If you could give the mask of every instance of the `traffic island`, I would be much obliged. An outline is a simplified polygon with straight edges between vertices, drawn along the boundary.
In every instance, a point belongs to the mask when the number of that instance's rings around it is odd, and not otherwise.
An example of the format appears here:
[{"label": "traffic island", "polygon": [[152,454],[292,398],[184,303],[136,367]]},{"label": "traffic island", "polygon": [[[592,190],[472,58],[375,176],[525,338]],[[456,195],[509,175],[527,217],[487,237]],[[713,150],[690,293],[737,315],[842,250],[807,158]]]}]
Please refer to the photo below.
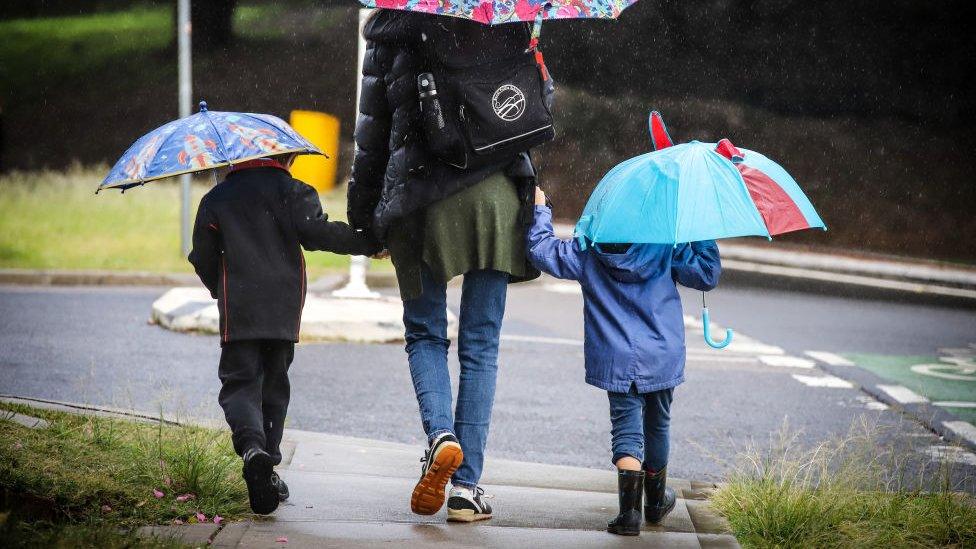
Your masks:
[{"label": "traffic island", "polygon": [[[306,300],[301,318],[300,341],[307,342],[394,343],[403,341],[404,331],[402,302],[398,298],[384,296],[374,299],[355,299],[331,297],[310,294]],[[219,334],[219,313],[216,302],[206,289],[197,287],[180,287],[168,290],[152,304],[151,321],[164,328],[179,332],[213,334]],[[457,317],[448,310],[448,335],[453,339],[457,334]]]}]

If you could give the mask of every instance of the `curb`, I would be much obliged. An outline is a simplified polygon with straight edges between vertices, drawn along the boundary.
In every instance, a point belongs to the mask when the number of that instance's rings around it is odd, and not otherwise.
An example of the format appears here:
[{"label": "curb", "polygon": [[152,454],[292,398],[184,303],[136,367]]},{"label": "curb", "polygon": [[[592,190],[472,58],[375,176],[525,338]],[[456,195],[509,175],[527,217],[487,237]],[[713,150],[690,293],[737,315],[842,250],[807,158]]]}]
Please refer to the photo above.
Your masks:
[{"label": "curb", "polygon": [[[879,292],[940,298],[969,305],[976,301],[976,268],[967,268],[936,261],[915,261],[899,258],[888,259],[771,248],[734,242],[722,242],[723,269],[735,278],[790,281],[807,285],[872,289]],[[0,284],[16,285],[67,286],[202,286],[195,275],[188,273],[125,272],[96,270],[56,270],[0,269]],[[343,286],[349,278],[344,272],[324,276],[308,285],[311,291],[326,292]],[[367,285],[378,288],[396,288],[398,283],[393,271],[369,271],[367,275]],[[568,239],[572,234],[572,224],[555,224],[557,236]]]},{"label": "curb", "polygon": [[952,422],[958,422],[963,421],[949,412],[928,402],[910,403],[904,403],[897,400],[879,386],[888,386],[896,384],[858,366],[833,366],[817,360],[817,366],[823,371],[852,383],[879,401],[917,421],[925,427],[948,441],[954,442],[972,451],[976,451],[976,439],[970,439],[952,430],[946,424]]},{"label": "curb", "polygon": [[103,417],[111,417],[140,422],[162,423],[170,425],[180,425],[185,423],[182,421],[161,416],[152,416],[141,412],[111,407],[38,398],[6,394],[0,394],[0,402],[20,404],[39,409],[58,411],[70,413],[87,414]]},{"label": "curb", "polygon": [[[202,286],[197,276],[190,273],[166,273],[90,270],[50,270],[18,269],[0,269],[0,285],[71,286]],[[309,291],[327,292],[342,287],[348,280],[348,273],[337,272],[325,275],[309,283]],[[396,274],[391,271],[372,271],[367,273],[367,284],[372,287],[385,288],[397,288]]]},{"label": "curb", "polygon": [[[720,245],[723,270],[749,277],[791,279],[819,285],[850,286],[918,295],[924,295],[969,302],[976,302],[976,268],[962,267],[943,262],[894,258],[882,258],[866,255],[834,254],[747,244],[734,241],[723,241]],[[556,235],[562,238],[572,238],[573,224],[557,223],[554,227]]]},{"label": "curb", "polygon": [[174,286],[201,285],[198,279],[195,275],[184,273],[121,272],[117,271],[87,270],[41,270],[19,269],[0,269],[0,284],[21,285],[68,286]]}]

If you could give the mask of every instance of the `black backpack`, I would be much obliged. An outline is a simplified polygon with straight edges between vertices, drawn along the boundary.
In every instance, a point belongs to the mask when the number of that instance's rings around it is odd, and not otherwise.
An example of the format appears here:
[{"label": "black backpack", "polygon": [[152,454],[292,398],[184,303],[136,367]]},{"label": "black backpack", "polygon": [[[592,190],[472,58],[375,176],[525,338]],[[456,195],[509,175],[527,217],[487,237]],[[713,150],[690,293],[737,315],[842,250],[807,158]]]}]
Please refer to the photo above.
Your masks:
[{"label": "black backpack", "polygon": [[425,26],[423,38],[428,70],[417,77],[427,151],[443,161],[461,169],[470,169],[495,163],[554,139],[554,125],[549,103],[554,88],[539,51],[533,47],[526,49],[530,44],[527,25],[511,24],[488,28],[477,23],[440,20]]}]

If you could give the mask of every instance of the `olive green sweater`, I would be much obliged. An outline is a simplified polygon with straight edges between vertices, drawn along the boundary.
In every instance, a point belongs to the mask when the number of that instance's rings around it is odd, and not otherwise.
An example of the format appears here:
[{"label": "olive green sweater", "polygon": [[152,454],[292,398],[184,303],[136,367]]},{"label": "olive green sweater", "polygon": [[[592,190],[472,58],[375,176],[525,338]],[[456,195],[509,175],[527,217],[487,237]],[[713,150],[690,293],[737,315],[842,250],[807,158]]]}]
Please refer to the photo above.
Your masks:
[{"label": "olive green sweater", "polygon": [[421,264],[427,264],[435,280],[445,283],[456,276],[475,270],[491,269],[508,273],[514,281],[523,280],[532,274],[525,255],[525,226],[519,221],[521,204],[514,182],[499,171],[479,183],[427,207],[394,224],[388,233],[387,244],[396,272],[402,300],[416,299],[422,294]]}]

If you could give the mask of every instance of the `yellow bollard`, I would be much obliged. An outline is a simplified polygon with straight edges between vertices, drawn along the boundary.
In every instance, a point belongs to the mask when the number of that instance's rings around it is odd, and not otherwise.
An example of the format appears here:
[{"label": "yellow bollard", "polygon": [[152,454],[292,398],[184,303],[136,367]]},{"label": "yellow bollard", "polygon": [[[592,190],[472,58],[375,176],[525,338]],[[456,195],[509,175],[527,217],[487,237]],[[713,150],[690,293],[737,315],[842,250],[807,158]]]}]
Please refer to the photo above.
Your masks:
[{"label": "yellow bollard", "polygon": [[339,146],[339,135],[340,123],[338,118],[322,112],[301,110],[293,110],[290,116],[291,126],[299,133],[327,154],[329,158],[317,155],[302,155],[297,158],[291,170],[294,177],[310,185],[320,192],[327,192],[334,188],[338,162]]}]

